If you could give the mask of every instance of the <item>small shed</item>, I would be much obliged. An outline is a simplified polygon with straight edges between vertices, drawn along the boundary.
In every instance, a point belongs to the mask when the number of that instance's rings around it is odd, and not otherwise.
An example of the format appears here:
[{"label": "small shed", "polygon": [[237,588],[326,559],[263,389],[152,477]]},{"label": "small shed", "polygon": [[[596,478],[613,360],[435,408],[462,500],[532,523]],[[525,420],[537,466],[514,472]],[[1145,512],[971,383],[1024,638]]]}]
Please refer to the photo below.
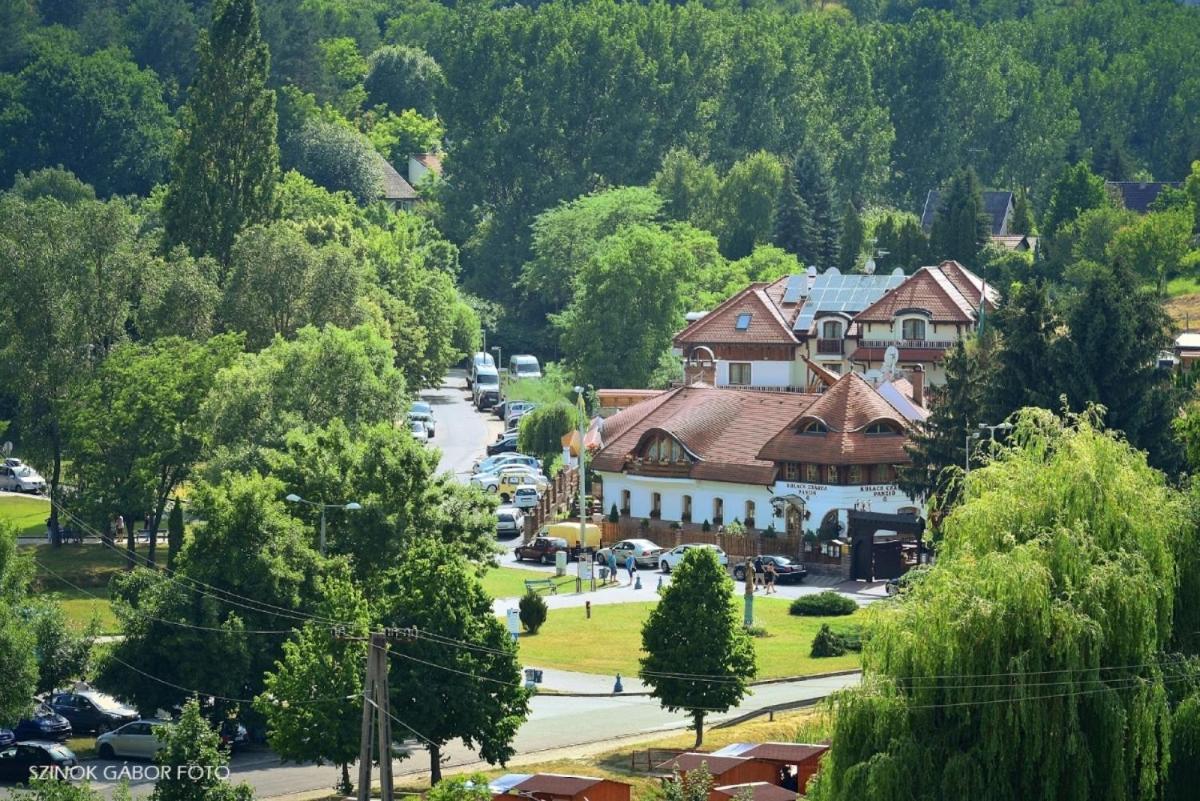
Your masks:
[{"label": "small shed", "polygon": [[794,801],[798,796],[797,792],[766,782],[749,783],[714,787],[709,796],[709,801],[730,801],[740,797],[752,801]]},{"label": "small shed", "polygon": [[802,794],[806,791],[808,780],[817,773],[821,758],[829,749],[829,745],[769,742],[760,744],[750,743],[732,744],[713,753],[710,757],[745,758],[770,766],[773,777],[768,781],[786,788],[793,789]]},{"label": "small shed", "polygon": [[658,770],[668,774],[676,771],[685,777],[689,771],[705,766],[713,778],[714,787],[764,782],[778,785],[778,769],[770,763],[747,757],[712,753],[687,752],[658,766]]},{"label": "small shed", "polygon": [[631,801],[631,785],[608,779],[558,774],[539,773],[535,774],[509,774],[488,782],[494,801],[594,801]]}]

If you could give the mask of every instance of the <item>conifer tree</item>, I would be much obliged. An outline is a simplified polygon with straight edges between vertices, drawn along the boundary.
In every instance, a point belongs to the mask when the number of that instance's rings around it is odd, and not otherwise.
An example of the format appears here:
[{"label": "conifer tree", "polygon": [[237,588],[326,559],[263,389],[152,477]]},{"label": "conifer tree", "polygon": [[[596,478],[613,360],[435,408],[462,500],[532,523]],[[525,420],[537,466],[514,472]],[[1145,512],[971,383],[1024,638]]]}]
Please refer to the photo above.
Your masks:
[{"label": "conifer tree", "polygon": [[822,269],[840,264],[841,218],[836,209],[835,193],[829,168],[819,153],[811,148],[804,148],[794,159],[790,176],[786,178],[778,206],[774,243],[795,254],[801,262]]},{"label": "conifer tree", "polygon": [[941,196],[930,233],[930,247],[935,260],[953,259],[967,266],[973,266],[981,249],[989,241],[991,233],[991,222],[984,208],[981,185],[973,169],[968,167],[956,173]]},{"label": "conifer tree", "polygon": [[838,265],[842,272],[848,272],[856,268],[865,243],[865,227],[861,217],[852,202],[848,202],[841,222],[841,235],[839,247],[839,260]]},{"label": "conifer tree", "polygon": [[254,0],[215,0],[211,30],[202,34],[198,46],[198,72],[181,113],[182,124],[174,158],[172,179],[163,205],[167,246],[185,245],[195,256],[210,255],[227,266],[236,235],[247,225],[268,221],[277,215],[276,185],[279,171],[279,155],[276,140],[277,119],[274,90],[268,89],[269,51],[260,34],[258,13]]}]

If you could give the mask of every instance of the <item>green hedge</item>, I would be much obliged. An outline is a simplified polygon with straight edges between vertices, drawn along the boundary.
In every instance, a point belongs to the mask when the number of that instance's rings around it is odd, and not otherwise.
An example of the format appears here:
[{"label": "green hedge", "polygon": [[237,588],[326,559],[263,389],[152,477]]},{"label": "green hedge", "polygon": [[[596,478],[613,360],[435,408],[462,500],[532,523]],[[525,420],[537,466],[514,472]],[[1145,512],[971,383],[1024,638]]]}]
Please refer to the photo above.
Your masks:
[{"label": "green hedge", "polygon": [[826,591],[817,594],[802,596],[794,600],[791,604],[789,610],[792,615],[803,616],[836,616],[853,614],[858,608],[857,603],[852,599],[838,593],[830,591]]}]

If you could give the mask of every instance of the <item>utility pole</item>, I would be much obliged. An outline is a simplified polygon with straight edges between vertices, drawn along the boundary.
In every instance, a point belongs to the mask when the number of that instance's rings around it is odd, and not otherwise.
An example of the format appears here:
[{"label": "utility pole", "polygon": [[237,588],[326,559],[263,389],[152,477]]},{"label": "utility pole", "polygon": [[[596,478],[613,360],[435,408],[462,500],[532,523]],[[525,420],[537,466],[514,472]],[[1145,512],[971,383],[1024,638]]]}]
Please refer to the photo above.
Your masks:
[{"label": "utility pole", "polygon": [[363,710],[360,734],[360,746],[357,797],[358,801],[371,801],[372,761],[372,730],[374,725],[380,776],[382,801],[394,801],[391,746],[392,738],[388,683],[388,642],[400,640],[410,641],[416,637],[414,629],[397,629],[391,628],[379,633],[371,633],[366,662],[366,673],[363,685]]}]

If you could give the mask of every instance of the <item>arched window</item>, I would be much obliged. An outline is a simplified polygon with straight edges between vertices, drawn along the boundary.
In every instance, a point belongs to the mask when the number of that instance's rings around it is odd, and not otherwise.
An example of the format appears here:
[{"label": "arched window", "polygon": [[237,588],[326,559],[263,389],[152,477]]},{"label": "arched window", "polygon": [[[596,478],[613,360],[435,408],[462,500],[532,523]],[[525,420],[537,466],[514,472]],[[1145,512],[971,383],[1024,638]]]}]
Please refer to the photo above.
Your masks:
[{"label": "arched window", "polygon": [[830,320],[822,323],[821,338],[826,339],[842,339],[842,324],[838,321]]},{"label": "arched window", "polygon": [[621,490],[621,505],[620,510],[621,514],[628,515],[630,514],[630,490]]},{"label": "arched window", "polygon": [[812,420],[802,425],[801,429],[801,433],[810,434],[823,434],[829,432],[827,427],[821,420]]},{"label": "arched window", "polygon": [[745,503],[743,520],[746,526],[752,528],[755,526],[755,519],[756,505],[753,500],[747,500]]},{"label": "arched window", "polygon": [[878,420],[870,424],[866,429],[866,434],[896,434],[900,433],[897,429],[894,423],[882,420]]},{"label": "arched window", "polygon": [[902,321],[902,339],[907,340],[924,340],[926,335],[926,322],[922,319],[906,319]]},{"label": "arched window", "polygon": [[689,495],[682,495],[682,507],[681,518],[682,522],[691,522],[692,518],[692,497]]},{"label": "arched window", "polygon": [[661,517],[661,493],[653,492],[651,498],[651,511],[650,513],[652,517]]},{"label": "arched window", "polygon": [[723,499],[719,497],[713,498],[713,523],[718,524],[723,523]]}]

